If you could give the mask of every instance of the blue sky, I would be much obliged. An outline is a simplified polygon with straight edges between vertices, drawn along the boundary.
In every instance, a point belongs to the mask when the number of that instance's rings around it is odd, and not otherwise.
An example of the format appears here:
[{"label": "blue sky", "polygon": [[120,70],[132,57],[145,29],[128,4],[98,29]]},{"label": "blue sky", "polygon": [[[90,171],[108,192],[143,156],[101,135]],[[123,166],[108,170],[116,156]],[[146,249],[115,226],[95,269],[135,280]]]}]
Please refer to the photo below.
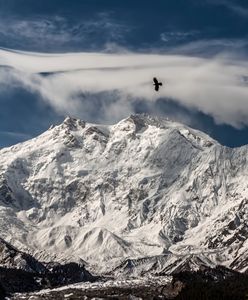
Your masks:
[{"label": "blue sky", "polygon": [[[3,51],[0,55],[0,138],[0,147],[8,146],[35,136],[47,129],[51,124],[61,122],[66,114],[73,115],[91,122],[113,123],[131,113],[144,112],[166,116],[204,131],[225,145],[233,147],[248,143],[248,110],[246,106],[244,86],[247,82],[248,72],[241,68],[246,62],[248,46],[248,1],[220,0],[158,0],[152,1],[80,0],[44,0],[40,1],[26,0],[0,0],[0,46]],[[141,91],[130,88],[130,94],[124,95],[118,84],[111,89],[106,82],[102,83],[100,73],[105,74],[103,68],[108,69],[108,60],[98,72],[87,73],[87,81],[78,89],[68,86],[73,79],[78,80],[80,73],[75,77],[75,70],[60,69],[70,74],[56,76],[59,67],[37,68],[26,76],[15,73],[12,68],[19,68],[18,59],[8,54],[19,50],[27,52],[49,53],[54,55],[70,53],[92,53],[117,54],[118,63],[112,61],[112,68],[120,69],[118,76],[123,76],[124,71],[132,68],[132,61],[137,61],[131,57],[128,66],[123,54],[130,53],[137,56],[139,63],[134,76],[145,76],[137,71],[138,67],[150,76],[150,68],[166,82],[163,89],[168,89],[168,93],[164,91],[160,94],[151,94],[152,102]],[[211,83],[196,91],[192,84],[199,85],[213,78],[217,79],[234,85],[229,94],[223,87],[219,90]],[[170,55],[176,56],[175,65],[171,66],[172,78],[164,69],[145,65],[147,61],[165,64],[171,62]],[[194,74],[191,80],[178,84],[176,71],[180,66],[180,72],[186,72],[182,76],[178,73],[178,82],[187,79],[187,74]],[[66,78],[67,89],[62,96],[58,91]],[[87,55],[91,68],[97,68],[92,57]],[[231,77],[222,78],[221,74],[222,66]],[[232,78],[237,73],[241,83],[234,84]],[[49,93],[44,92],[44,87],[54,85]],[[187,92],[187,97],[177,91],[180,89]],[[21,72],[31,72],[22,65]],[[195,74],[195,64],[202,73]],[[150,58],[151,55],[160,54],[159,58]],[[98,86],[94,91],[94,80]],[[198,66],[198,58],[207,60],[201,60]],[[144,82],[136,82],[142,86]],[[52,64],[48,58],[47,64]],[[125,64],[125,69],[119,66]],[[34,86],[34,81],[40,84]],[[26,81],[19,79],[25,77]]]}]

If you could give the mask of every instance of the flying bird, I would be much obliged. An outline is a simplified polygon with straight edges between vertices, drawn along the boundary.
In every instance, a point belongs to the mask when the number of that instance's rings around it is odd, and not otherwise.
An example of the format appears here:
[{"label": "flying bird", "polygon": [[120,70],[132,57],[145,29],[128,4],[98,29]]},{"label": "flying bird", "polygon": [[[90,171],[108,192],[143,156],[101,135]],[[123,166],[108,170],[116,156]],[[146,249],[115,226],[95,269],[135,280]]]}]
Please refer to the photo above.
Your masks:
[{"label": "flying bird", "polygon": [[154,84],[153,84],[155,87],[155,91],[159,91],[159,86],[162,86],[162,82],[158,82],[157,78],[155,77],[153,78]]}]

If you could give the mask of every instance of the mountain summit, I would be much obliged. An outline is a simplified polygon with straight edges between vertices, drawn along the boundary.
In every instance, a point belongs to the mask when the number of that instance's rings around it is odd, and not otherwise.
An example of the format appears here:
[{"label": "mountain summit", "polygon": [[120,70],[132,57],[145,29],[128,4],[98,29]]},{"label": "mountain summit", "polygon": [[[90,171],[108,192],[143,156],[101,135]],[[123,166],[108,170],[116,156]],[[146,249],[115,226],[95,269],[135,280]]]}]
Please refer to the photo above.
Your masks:
[{"label": "mountain summit", "polygon": [[0,150],[0,236],[12,244],[42,260],[85,261],[96,271],[105,271],[125,264],[125,260],[145,268],[165,270],[175,270],[177,265],[187,261],[187,265],[196,265],[198,261],[211,266],[219,264],[243,271],[248,267],[247,259],[248,245],[247,241],[248,233],[246,222],[248,215],[248,177],[247,168],[248,146],[232,149],[222,146],[206,134],[178,123],[145,115],[133,115],[113,125],[97,125],[68,117],[59,126],[54,126],[39,136],[29,141]]}]

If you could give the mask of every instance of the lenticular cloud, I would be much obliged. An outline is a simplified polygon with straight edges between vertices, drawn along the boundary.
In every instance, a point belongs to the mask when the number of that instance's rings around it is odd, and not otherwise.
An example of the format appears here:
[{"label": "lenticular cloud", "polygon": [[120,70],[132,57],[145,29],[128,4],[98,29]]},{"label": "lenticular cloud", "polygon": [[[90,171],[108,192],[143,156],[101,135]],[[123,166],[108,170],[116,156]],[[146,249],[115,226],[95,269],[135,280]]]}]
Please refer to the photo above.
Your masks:
[{"label": "lenticular cloud", "polygon": [[[101,95],[106,92],[109,97],[113,94],[118,95],[113,104],[106,105],[103,114],[108,114],[108,118],[124,111],[132,113],[132,103],[141,98],[151,104],[159,97],[164,97],[172,99],[189,108],[195,108],[213,117],[217,123],[224,123],[239,127],[248,123],[248,106],[247,63],[241,60],[219,55],[211,58],[202,58],[182,55],[121,53],[114,54],[100,53],[78,53],[48,54],[16,51],[1,49],[0,54],[0,80],[9,86],[17,83],[32,91],[40,94],[43,100],[48,102],[58,111],[65,113],[76,113],[86,110],[89,105],[87,101],[89,95]],[[157,94],[153,88],[152,79],[155,75],[164,85]]]}]

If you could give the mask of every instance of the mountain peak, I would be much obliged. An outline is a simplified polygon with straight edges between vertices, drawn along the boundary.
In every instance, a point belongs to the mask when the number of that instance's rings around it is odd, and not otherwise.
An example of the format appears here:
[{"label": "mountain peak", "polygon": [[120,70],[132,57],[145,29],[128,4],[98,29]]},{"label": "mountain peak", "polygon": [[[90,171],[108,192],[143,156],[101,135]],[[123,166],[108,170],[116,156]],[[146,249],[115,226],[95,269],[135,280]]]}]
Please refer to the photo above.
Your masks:
[{"label": "mountain peak", "polygon": [[169,121],[169,119],[167,118],[161,118],[150,115],[146,113],[143,113],[139,114],[133,114],[120,122],[132,122],[139,128],[145,127],[149,125],[160,127],[162,128],[164,124],[168,123],[169,122],[173,123],[173,121]]},{"label": "mountain peak", "polygon": [[64,120],[62,124],[62,126],[68,128],[68,129],[74,131],[72,130],[76,130],[79,127],[84,128],[85,126],[85,122],[79,119],[68,116],[64,119]]},{"label": "mountain peak", "polygon": [[187,140],[191,143],[196,147],[209,147],[215,144],[219,143],[206,134],[198,130],[193,129],[185,125],[169,119],[160,117],[154,116],[144,113],[145,114],[135,114],[131,115],[125,119],[122,120],[113,127],[117,128],[123,131],[135,133],[135,134],[141,132],[145,131],[149,127],[153,127],[161,130],[161,134],[167,130],[171,132],[175,132],[179,135]]}]

